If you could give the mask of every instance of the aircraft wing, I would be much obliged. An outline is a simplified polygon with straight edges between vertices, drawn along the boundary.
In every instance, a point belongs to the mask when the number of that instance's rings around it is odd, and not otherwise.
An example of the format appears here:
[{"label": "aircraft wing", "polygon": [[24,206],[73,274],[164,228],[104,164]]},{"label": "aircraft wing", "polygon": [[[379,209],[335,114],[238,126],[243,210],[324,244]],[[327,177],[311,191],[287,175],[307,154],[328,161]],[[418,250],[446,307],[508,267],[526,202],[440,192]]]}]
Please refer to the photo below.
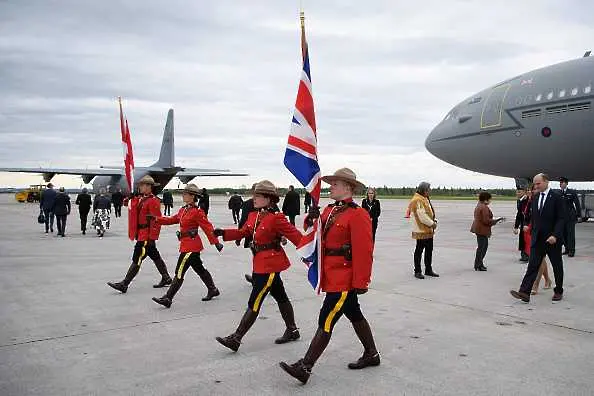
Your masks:
[{"label": "aircraft wing", "polygon": [[175,176],[180,179],[183,183],[187,183],[196,177],[210,177],[233,176],[249,176],[245,173],[234,173],[227,169],[211,169],[189,168],[183,168],[183,170],[177,172]]},{"label": "aircraft wing", "polygon": [[0,172],[30,173],[41,174],[43,175],[45,181],[48,182],[57,174],[79,175],[83,177],[83,179],[90,181],[94,176],[123,176],[124,172],[123,169],[78,169],[54,168],[43,168],[0,168]]}]

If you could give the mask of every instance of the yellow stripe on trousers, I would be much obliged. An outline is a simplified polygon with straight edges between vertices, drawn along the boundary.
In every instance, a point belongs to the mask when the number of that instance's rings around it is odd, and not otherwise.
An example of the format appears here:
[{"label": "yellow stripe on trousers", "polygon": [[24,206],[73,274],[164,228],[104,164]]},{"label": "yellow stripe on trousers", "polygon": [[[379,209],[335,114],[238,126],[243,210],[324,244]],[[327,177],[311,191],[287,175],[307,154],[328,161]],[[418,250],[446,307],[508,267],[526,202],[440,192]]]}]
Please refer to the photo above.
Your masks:
[{"label": "yellow stripe on trousers", "polygon": [[146,248],[148,241],[145,241],[141,251],[141,253],[138,260],[137,264],[140,268],[140,266],[143,260],[146,255]]},{"label": "yellow stripe on trousers", "polygon": [[330,333],[331,327],[332,322],[337,313],[339,312],[343,305],[347,297],[348,293],[349,292],[343,291],[336,305],[329,314],[324,324],[324,330],[326,333]]},{"label": "yellow stripe on trousers", "polygon": [[271,273],[265,286],[260,292],[257,297],[254,303],[253,312],[258,312],[261,302],[262,299],[267,290],[270,289],[272,283],[276,274],[275,273]]},{"label": "yellow stripe on trousers", "polygon": [[177,273],[177,278],[181,280],[183,275],[183,269],[185,265],[187,260],[188,260],[192,253],[190,252],[189,252],[185,254],[179,267],[179,269]]}]

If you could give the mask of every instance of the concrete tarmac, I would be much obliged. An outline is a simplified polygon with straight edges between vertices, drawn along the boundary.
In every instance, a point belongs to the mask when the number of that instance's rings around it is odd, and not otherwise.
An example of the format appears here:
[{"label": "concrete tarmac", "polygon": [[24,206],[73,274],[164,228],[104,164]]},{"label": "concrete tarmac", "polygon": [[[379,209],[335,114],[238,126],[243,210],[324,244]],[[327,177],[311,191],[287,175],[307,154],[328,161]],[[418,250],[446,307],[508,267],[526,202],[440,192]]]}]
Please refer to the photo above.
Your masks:
[{"label": "concrete tarmac", "polygon": [[[496,202],[491,206],[495,215],[508,217],[508,222],[495,227],[486,259],[487,273],[472,270],[476,238],[469,232],[475,201],[434,201],[440,225],[435,241],[434,268],[441,278],[420,280],[413,278],[410,226],[403,217],[407,201],[383,201],[376,250],[371,290],[359,300],[372,327],[382,359],[381,366],[360,371],[347,370],[346,364],[358,358],[363,351],[346,317],[337,324],[330,346],[318,362],[307,386],[302,386],[278,367],[279,360],[293,362],[303,356],[315,331],[322,297],[313,294],[293,246],[286,247],[294,265],[282,275],[294,307],[302,338],[296,342],[275,346],[274,341],[285,329],[274,299],[267,297],[258,321],[245,337],[239,352],[233,353],[217,343],[214,336],[226,336],[234,330],[245,309],[250,290],[242,275],[251,271],[251,252],[228,242],[221,254],[209,245],[202,257],[222,294],[210,303],[200,301],[207,290],[191,269],[170,310],[150,300],[166,291],[151,286],[160,278],[151,260],[147,259],[125,296],[108,287],[105,282],[121,280],[128,268],[133,245],[127,238],[126,210],[101,240],[91,231],[81,236],[76,205],[68,219],[66,238],[44,233],[36,221],[38,210],[35,204],[18,204],[11,195],[0,195],[0,274],[0,395],[461,395],[594,395],[594,223],[577,225],[577,257],[565,258],[565,300],[552,304],[552,290],[543,290],[526,305],[511,298],[509,290],[518,287],[527,265],[518,262],[517,237],[512,234],[515,202]],[[158,246],[172,274],[177,260],[176,226],[163,227]],[[211,220],[217,226],[234,226],[225,197],[211,197]]]}]

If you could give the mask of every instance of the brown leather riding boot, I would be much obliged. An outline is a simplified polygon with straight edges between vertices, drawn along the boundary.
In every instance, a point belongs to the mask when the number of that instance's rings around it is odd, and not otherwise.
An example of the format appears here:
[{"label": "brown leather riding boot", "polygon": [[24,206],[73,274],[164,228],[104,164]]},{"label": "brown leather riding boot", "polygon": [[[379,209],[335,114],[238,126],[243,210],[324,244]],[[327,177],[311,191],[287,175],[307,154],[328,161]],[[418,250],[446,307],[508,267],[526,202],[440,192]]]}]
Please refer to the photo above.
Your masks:
[{"label": "brown leather riding boot", "polygon": [[183,279],[179,279],[175,277],[165,295],[159,298],[155,297],[152,298],[153,301],[168,308],[172,305],[172,301],[175,295],[181,287],[183,283]]},{"label": "brown leather riding boot", "polygon": [[280,362],[281,368],[289,374],[304,384],[306,384],[311,374],[311,370],[327,346],[332,334],[324,332],[323,328],[319,328],[311,342],[308,350],[303,359],[298,360],[296,363],[290,365],[285,362]]},{"label": "brown leather riding boot", "polygon": [[217,341],[226,347],[236,352],[239,348],[243,337],[249,330],[255,322],[259,314],[248,308],[244,314],[235,332],[227,337],[216,337]]},{"label": "brown leather riding boot", "polygon": [[121,292],[122,293],[126,293],[129,285],[134,278],[138,274],[140,267],[136,263],[132,263],[129,268],[127,273],[124,279],[120,282],[106,282],[109,286]]},{"label": "brown leather riding boot", "polygon": [[207,287],[208,291],[206,296],[202,298],[202,301],[208,301],[212,300],[212,298],[220,295],[220,293],[218,289],[215,285],[212,277],[208,270],[205,270],[205,271],[199,274],[199,275],[201,279],[205,285]]},{"label": "brown leather riding boot", "polygon": [[297,327],[295,323],[294,315],[294,311],[291,303],[292,302],[288,301],[283,303],[279,303],[278,306],[282,317],[285,323],[286,327],[285,331],[281,337],[276,339],[275,342],[277,344],[283,344],[291,341],[295,341],[300,338],[300,334]]},{"label": "brown leather riding boot", "polygon": [[351,323],[358,337],[364,348],[364,354],[355,362],[347,364],[349,369],[362,369],[371,366],[376,366],[380,365],[380,356],[378,351],[377,351],[373,336],[369,324],[366,319],[360,321]]},{"label": "brown leather riding boot", "polygon": [[169,285],[173,282],[168,272],[166,265],[162,259],[163,258],[160,258],[154,261],[155,265],[162,277],[159,283],[152,286],[155,288],[161,288]]}]

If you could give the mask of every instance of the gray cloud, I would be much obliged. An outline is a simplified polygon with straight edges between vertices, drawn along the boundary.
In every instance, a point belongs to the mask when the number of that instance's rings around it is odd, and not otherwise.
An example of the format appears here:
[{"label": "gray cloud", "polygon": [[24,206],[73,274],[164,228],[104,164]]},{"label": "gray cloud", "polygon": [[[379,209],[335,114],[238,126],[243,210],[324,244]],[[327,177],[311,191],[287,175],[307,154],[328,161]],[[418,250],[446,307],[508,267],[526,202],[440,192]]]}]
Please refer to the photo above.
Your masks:
[{"label": "gray cloud", "polygon": [[[266,177],[284,184],[295,182],[281,164],[301,66],[296,3],[262,0],[243,5],[231,0],[212,2],[157,1],[49,2],[40,1],[0,1],[0,165],[91,167],[122,162],[116,96],[124,97],[138,164],[150,164],[157,156],[167,109],[175,107],[177,158],[185,166],[227,168],[250,171],[254,178]],[[364,3],[337,1],[305,2],[322,166],[329,171],[349,163],[369,183],[394,185],[411,184],[428,177],[438,184],[512,186],[511,180],[478,175],[446,165],[425,152],[423,145],[428,133],[458,101],[492,84],[528,70],[581,55],[594,35],[590,19],[594,6],[578,0],[561,3],[554,1],[498,2],[430,0],[422,3],[378,1]],[[250,184],[245,179],[201,179],[203,185]],[[1,175],[0,184],[10,184],[10,176]]]}]

